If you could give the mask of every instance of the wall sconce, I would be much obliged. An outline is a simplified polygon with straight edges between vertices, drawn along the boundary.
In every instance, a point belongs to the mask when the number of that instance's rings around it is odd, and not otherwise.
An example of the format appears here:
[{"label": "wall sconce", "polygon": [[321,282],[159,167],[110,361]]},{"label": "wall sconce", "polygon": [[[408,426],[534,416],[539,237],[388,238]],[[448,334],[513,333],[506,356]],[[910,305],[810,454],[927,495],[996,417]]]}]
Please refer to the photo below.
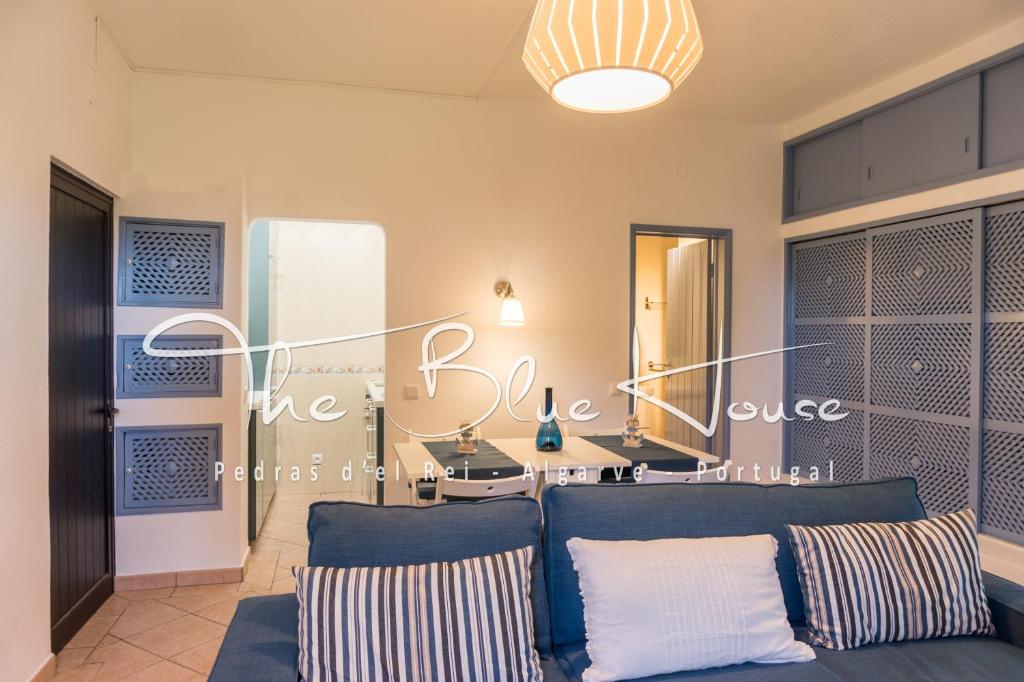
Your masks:
[{"label": "wall sconce", "polygon": [[507,281],[501,281],[496,284],[494,289],[495,293],[499,298],[503,299],[499,321],[502,326],[518,327],[523,326],[525,322],[522,302],[514,294],[511,284]]}]

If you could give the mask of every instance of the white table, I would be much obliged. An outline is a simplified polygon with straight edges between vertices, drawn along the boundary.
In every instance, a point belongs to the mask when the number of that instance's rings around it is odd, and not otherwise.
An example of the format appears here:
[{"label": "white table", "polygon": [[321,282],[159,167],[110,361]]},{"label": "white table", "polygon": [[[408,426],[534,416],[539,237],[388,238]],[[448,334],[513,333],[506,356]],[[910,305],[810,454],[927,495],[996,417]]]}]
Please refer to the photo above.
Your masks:
[{"label": "white table", "polygon": [[[556,482],[561,472],[574,482],[577,470],[586,469],[588,482],[597,482],[599,468],[611,469],[621,466],[624,475],[629,475],[631,464],[629,460],[578,436],[570,436],[564,440],[562,450],[555,452],[540,452],[536,450],[534,438],[487,438],[489,443],[513,460],[524,466],[529,465],[542,484],[549,481]],[[424,479],[429,466],[436,475],[442,475],[443,468],[420,440],[402,443],[395,443],[394,448],[405,478],[415,487],[415,481]],[[709,466],[717,464],[718,459],[713,455],[655,437],[647,436],[648,440],[708,462]]]}]

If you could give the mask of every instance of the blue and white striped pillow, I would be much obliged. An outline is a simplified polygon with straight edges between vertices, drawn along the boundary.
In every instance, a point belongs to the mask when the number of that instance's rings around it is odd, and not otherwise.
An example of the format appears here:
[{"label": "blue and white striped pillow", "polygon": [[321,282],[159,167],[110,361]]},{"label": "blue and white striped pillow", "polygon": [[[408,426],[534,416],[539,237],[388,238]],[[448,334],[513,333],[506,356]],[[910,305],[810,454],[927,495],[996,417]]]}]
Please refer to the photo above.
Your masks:
[{"label": "blue and white striped pillow", "polygon": [[393,567],[356,567],[350,568],[294,567],[299,605],[299,668],[305,682],[352,680],[361,682],[480,681],[516,680],[530,682],[542,680],[539,658],[534,647],[533,618],[529,595],[532,546],[502,553],[457,561]]},{"label": "blue and white striped pillow", "polygon": [[805,604],[805,616],[813,644],[838,650],[854,648],[865,644],[966,635],[991,635],[995,632],[982,581],[973,510],[966,510],[920,521],[895,523],[860,523],[826,526],[787,526],[796,560]]}]

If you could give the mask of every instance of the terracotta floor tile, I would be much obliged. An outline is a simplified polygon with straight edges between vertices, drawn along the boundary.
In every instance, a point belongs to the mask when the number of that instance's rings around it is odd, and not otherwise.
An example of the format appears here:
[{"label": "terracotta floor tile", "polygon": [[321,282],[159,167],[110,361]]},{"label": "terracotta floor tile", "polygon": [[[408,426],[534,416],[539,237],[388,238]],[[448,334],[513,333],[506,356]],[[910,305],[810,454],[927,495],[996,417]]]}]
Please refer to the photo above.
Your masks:
[{"label": "terracotta floor tile", "polygon": [[125,678],[126,682],[199,682],[205,680],[205,676],[170,661],[164,660],[152,666],[145,668],[130,675]]},{"label": "terracotta floor tile", "polygon": [[110,634],[121,639],[125,639],[149,629],[177,619],[185,615],[185,612],[157,601],[145,601],[133,602],[118,619],[116,623],[110,629]]},{"label": "terracotta floor tile", "polygon": [[235,613],[239,601],[255,595],[249,593],[241,593],[237,595],[233,595],[227,599],[199,611],[196,615],[216,622],[226,626],[229,625]]},{"label": "terracotta floor tile", "polygon": [[91,682],[102,668],[102,664],[87,664],[60,671],[50,679],[62,682]]},{"label": "terracotta floor tile", "polygon": [[164,658],[168,659],[206,642],[224,635],[226,629],[223,625],[189,614],[180,619],[157,626],[130,638],[129,643]]},{"label": "terracotta floor tile", "polygon": [[223,641],[222,637],[218,638],[175,656],[172,660],[179,664],[204,675],[209,675],[212,670],[215,661]]},{"label": "terracotta floor tile", "polygon": [[87,661],[88,664],[97,663],[103,664],[93,679],[97,681],[104,680],[120,680],[132,673],[160,662],[160,658],[148,652],[133,646],[126,642],[120,642],[94,650]]},{"label": "terracotta floor tile", "polygon": [[174,589],[173,587],[159,588],[116,592],[117,596],[121,597],[130,601],[142,601],[161,598],[170,596]]},{"label": "terracotta floor tile", "polygon": [[295,592],[296,586],[295,579],[291,576],[275,581],[270,591],[271,594],[278,594],[291,593]]},{"label": "terracotta floor tile", "polygon": [[274,519],[269,519],[265,522],[260,535],[267,537],[301,546],[307,544],[307,532],[305,526],[300,524]]},{"label": "terracotta floor tile", "polygon": [[289,567],[300,565],[306,565],[308,556],[308,547],[302,547],[292,550],[280,552],[277,561],[278,566]]},{"label": "terracotta floor tile", "polygon": [[251,551],[247,561],[247,569],[249,570],[276,565],[281,552],[276,549],[268,549],[261,551]]},{"label": "terracotta floor tile", "polygon": [[264,551],[269,550],[286,551],[303,548],[308,544],[304,541],[303,543],[297,543],[287,542],[261,535],[254,544],[255,551]]},{"label": "terracotta floor tile", "polygon": [[65,648],[56,655],[56,665],[58,671],[78,666],[85,662],[93,649],[89,648]]},{"label": "terracotta floor tile", "polygon": [[365,496],[359,492],[347,491],[349,492],[344,492],[322,493],[320,496],[320,501],[343,501],[366,502]]},{"label": "terracotta floor tile", "polygon": [[231,594],[215,592],[211,593],[206,593],[178,596],[174,596],[159,600],[161,602],[168,605],[190,613],[195,613],[207,607],[229,598]]},{"label": "terracotta floor tile", "polygon": [[110,644],[115,644],[121,640],[113,636],[108,633],[99,643],[98,647],[102,647],[112,645]]},{"label": "terracotta floor tile", "polygon": [[285,503],[298,504],[309,504],[320,500],[320,493],[311,493],[307,494],[301,493],[295,493],[291,494],[287,493],[279,493],[275,498],[273,504]]},{"label": "terracotta floor tile", "polygon": [[184,586],[175,588],[172,597],[176,597],[191,596],[203,594],[230,594],[238,591],[239,582],[231,582],[227,583],[219,583],[213,584]]},{"label": "terracotta floor tile", "polygon": [[244,590],[257,591],[261,591],[270,589],[274,581],[277,569],[276,565],[270,567],[255,569],[248,572],[242,585]]},{"label": "terracotta floor tile", "polygon": [[86,623],[75,635],[66,646],[66,648],[92,648],[98,645],[103,638],[111,629],[119,619],[117,615],[109,616],[93,615]]},{"label": "terracotta floor tile", "polygon": [[117,594],[113,594],[107,599],[101,607],[97,610],[96,615],[107,616],[120,616],[128,606],[130,601]]}]

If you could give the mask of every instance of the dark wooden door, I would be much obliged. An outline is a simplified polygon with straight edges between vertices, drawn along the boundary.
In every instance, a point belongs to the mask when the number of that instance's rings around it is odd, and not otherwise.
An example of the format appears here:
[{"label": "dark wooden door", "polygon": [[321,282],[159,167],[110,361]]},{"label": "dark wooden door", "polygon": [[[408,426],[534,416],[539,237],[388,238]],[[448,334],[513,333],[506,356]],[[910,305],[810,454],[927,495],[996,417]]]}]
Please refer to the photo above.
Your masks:
[{"label": "dark wooden door", "polygon": [[55,166],[51,175],[49,310],[49,419],[50,423],[49,476],[51,540],[51,639],[54,652],[63,647],[113,591],[112,378],[112,199]]}]

